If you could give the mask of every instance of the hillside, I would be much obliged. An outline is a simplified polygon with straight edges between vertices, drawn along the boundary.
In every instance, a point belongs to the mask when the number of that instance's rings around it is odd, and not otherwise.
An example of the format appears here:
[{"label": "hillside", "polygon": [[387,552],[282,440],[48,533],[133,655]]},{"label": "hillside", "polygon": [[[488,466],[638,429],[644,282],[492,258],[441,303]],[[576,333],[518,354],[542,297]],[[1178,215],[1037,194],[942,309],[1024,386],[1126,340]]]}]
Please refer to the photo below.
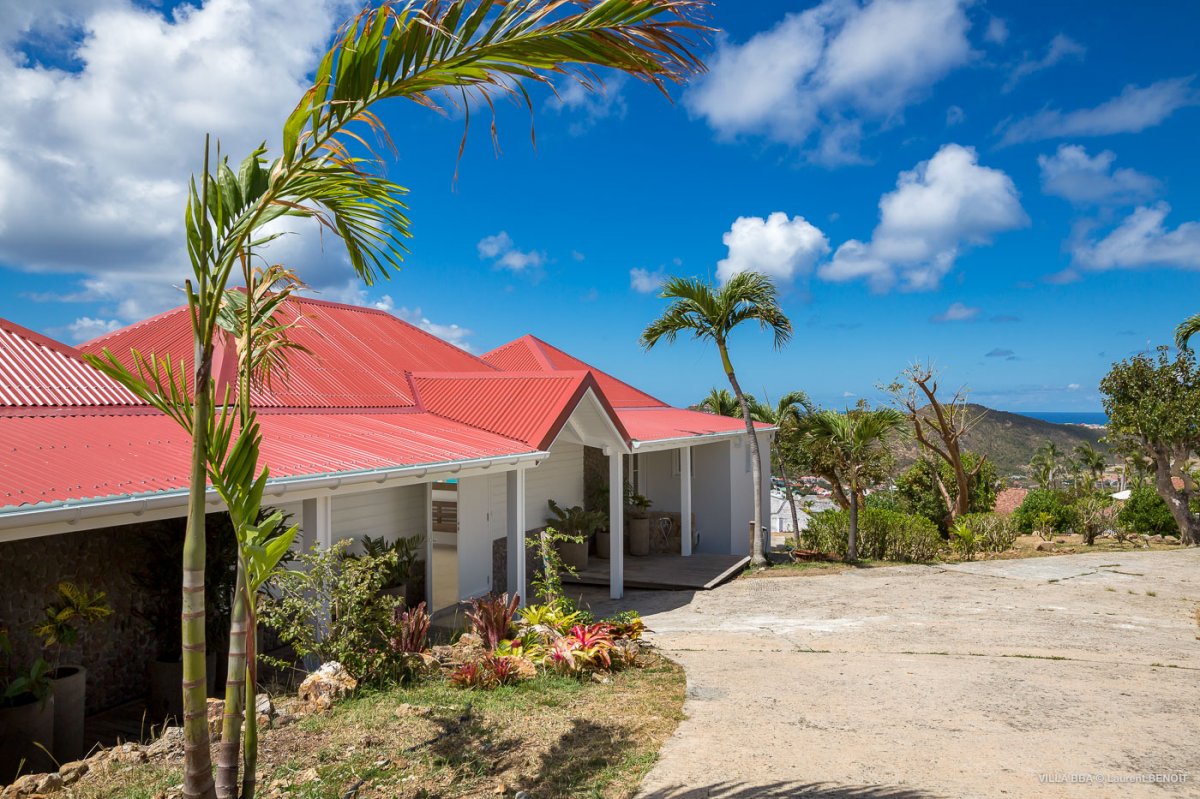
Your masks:
[{"label": "hillside", "polygon": [[[1103,450],[1107,448],[1099,442],[1104,434],[1103,430],[1073,425],[1056,424],[1012,413],[991,409],[981,405],[969,404],[972,427],[964,439],[964,449],[985,454],[997,467],[998,473],[1002,476],[1025,473],[1028,464],[1034,453],[1048,441],[1053,442],[1064,455],[1069,455],[1078,444],[1089,442]],[[917,457],[916,443],[910,439],[897,456],[901,463],[906,465]]]}]

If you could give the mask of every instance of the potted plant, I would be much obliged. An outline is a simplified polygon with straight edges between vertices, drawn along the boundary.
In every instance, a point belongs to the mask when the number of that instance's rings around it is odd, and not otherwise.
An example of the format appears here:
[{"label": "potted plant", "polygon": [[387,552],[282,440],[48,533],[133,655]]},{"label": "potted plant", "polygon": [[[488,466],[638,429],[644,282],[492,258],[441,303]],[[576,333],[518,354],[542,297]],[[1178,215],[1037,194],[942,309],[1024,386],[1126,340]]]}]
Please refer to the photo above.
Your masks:
[{"label": "potted plant", "polygon": [[627,537],[629,554],[636,556],[648,555],[650,551],[650,523],[648,510],[652,503],[648,498],[640,494],[632,493],[627,502],[628,532]]},{"label": "potted plant", "polygon": [[42,658],[37,659],[28,672],[14,673],[11,662],[12,652],[7,630],[0,628],[0,652],[5,658],[3,670],[0,674],[0,785],[5,785],[23,773],[37,773],[53,770],[53,762],[48,753],[53,744],[54,722],[54,698],[49,678],[49,664]]},{"label": "potted plant", "polygon": [[565,540],[559,541],[558,550],[563,562],[576,570],[587,568],[589,543],[592,534],[606,523],[605,515],[597,511],[587,511],[581,506],[575,506],[564,509],[553,500],[549,500],[548,505],[553,515],[546,519],[547,524],[552,526],[561,533],[580,539],[579,541]]},{"label": "potted plant", "polygon": [[382,537],[363,536],[360,540],[364,556],[373,558],[390,557],[391,561],[381,593],[385,595],[402,597],[406,607],[414,607],[424,599],[424,563],[420,556],[424,539],[421,534],[398,538],[390,543]]},{"label": "potted plant", "polygon": [[45,608],[45,619],[33,629],[35,634],[42,639],[44,647],[52,653],[48,675],[54,697],[54,731],[52,752],[56,760],[61,763],[77,760],[83,755],[83,730],[85,711],[87,669],[83,665],[62,664],[63,651],[77,643],[80,627],[100,621],[112,614],[104,592],[92,593],[72,583],[64,581],[59,583],[56,589],[57,599]]}]

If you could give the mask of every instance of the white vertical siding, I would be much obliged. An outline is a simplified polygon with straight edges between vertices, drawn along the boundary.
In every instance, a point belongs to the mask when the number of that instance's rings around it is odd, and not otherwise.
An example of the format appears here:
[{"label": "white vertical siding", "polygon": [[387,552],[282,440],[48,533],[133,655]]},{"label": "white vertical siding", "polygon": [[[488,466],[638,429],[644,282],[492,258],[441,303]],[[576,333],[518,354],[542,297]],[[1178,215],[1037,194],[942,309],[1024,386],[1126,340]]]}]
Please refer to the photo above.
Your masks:
[{"label": "white vertical siding", "polygon": [[730,471],[732,443],[727,440],[694,447],[693,509],[699,534],[699,545],[696,552],[712,554],[729,554],[738,550],[733,549],[734,539],[731,528],[732,509],[731,492],[734,483],[731,479]]},{"label": "white vertical siding", "polygon": [[494,493],[493,483],[498,481],[503,494],[504,486],[504,474],[462,478],[458,482],[458,503],[459,527],[457,552],[458,558],[458,586],[460,599],[483,595],[491,591],[492,549],[493,529],[497,525],[502,532],[506,521],[502,503],[498,509],[492,505]]},{"label": "white vertical siding", "polygon": [[417,485],[383,488],[377,490],[333,497],[332,520],[334,540],[346,538],[358,539],[363,536],[384,537],[390,540],[424,533],[426,521],[425,487]]},{"label": "white vertical siding", "polygon": [[558,441],[550,448],[551,456],[527,472],[526,487],[526,530],[544,526],[549,515],[548,500],[552,499],[561,506],[567,507],[584,504],[584,489],[583,466],[584,462],[583,445]]},{"label": "white vertical siding", "polygon": [[642,494],[652,501],[651,510],[667,512],[680,512],[680,477],[675,472],[675,460],[678,450],[666,450],[638,454],[641,473]]}]

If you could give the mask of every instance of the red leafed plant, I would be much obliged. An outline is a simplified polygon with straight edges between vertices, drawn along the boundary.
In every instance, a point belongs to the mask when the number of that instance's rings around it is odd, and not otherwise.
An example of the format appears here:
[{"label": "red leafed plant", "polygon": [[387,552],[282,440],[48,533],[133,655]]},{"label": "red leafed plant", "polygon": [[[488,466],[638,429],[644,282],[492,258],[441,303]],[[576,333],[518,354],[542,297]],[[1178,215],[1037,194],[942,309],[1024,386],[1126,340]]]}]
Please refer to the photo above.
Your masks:
[{"label": "red leafed plant", "polygon": [[472,662],[462,664],[455,669],[451,676],[452,683],[459,688],[486,688],[489,676],[479,663]]},{"label": "red leafed plant", "polygon": [[416,607],[403,610],[396,608],[394,612],[394,629],[391,638],[391,644],[393,651],[400,653],[419,653],[424,651],[430,624],[430,617],[426,609],[426,602],[421,602]]},{"label": "red leafed plant", "polygon": [[561,672],[574,673],[584,670],[596,670],[611,668],[611,651],[615,643],[608,625],[601,622],[589,625],[574,625],[568,634],[554,642],[549,657],[552,665]]},{"label": "red leafed plant", "polygon": [[469,662],[461,665],[451,674],[451,681],[456,687],[490,690],[500,686],[516,683],[522,679],[516,660],[512,657],[500,655],[488,655],[477,662]]},{"label": "red leafed plant", "polygon": [[480,636],[487,649],[494,650],[502,640],[509,638],[513,627],[513,620],[519,607],[519,595],[505,593],[499,596],[491,595],[473,600],[471,608],[465,614],[471,625],[473,632]]}]

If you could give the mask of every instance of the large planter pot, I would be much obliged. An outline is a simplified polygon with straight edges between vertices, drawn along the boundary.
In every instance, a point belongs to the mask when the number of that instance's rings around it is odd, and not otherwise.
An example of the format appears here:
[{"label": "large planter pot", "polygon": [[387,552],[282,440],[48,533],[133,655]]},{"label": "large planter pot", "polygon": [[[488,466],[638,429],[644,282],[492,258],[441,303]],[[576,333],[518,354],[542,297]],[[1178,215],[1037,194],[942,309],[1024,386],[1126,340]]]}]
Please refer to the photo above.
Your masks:
[{"label": "large planter pot", "polygon": [[598,558],[603,559],[609,559],[610,555],[611,537],[610,533],[606,531],[600,531],[595,534],[595,551]]},{"label": "large planter pot", "polygon": [[588,542],[586,539],[581,542],[572,542],[562,541],[558,542],[557,546],[559,554],[565,565],[569,566],[577,570],[586,569],[588,565]]},{"label": "large planter pot", "polygon": [[650,519],[643,517],[636,517],[628,519],[628,540],[629,554],[636,556],[644,556],[650,554]]},{"label": "large planter pot", "polygon": [[0,705],[0,786],[8,784],[20,774],[43,773],[54,771],[55,766],[49,754],[41,748],[53,749],[55,700],[53,696],[48,697],[43,704],[29,694],[10,700],[12,704]]},{"label": "large planter pot", "polygon": [[81,759],[84,753],[84,727],[87,671],[83,666],[72,665],[58,667],[53,674],[51,682],[54,699],[53,756],[60,764]]}]

